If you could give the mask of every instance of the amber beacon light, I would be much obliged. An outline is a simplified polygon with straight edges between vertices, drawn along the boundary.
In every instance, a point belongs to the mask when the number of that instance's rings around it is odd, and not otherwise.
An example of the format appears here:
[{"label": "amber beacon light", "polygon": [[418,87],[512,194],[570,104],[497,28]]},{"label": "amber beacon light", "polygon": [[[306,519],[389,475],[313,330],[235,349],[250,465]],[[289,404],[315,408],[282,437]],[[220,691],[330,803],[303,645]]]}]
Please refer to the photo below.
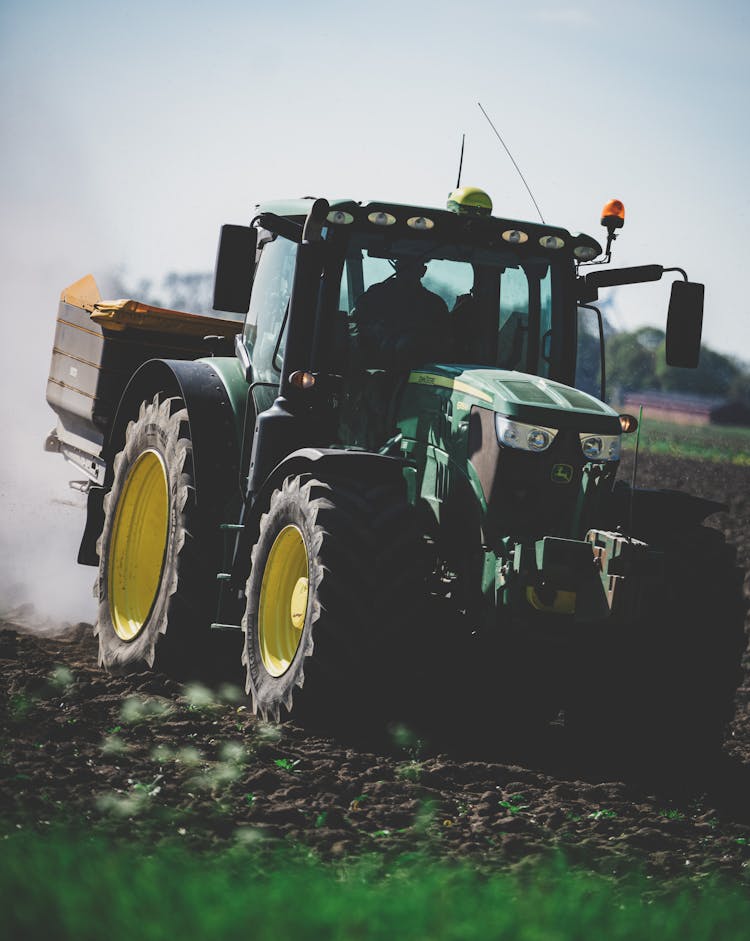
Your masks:
[{"label": "amber beacon light", "polygon": [[605,263],[609,262],[611,258],[611,249],[613,241],[617,238],[617,234],[616,230],[624,227],[625,209],[624,205],[620,200],[612,199],[603,207],[602,214],[601,223],[607,230],[608,235],[605,253]]},{"label": "amber beacon light", "polygon": [[602,212],[601,224],[609,230],[612,230],[623,227],[625,216],[625,209],[624,205],[620,200],[612,199],[604,205]]}]

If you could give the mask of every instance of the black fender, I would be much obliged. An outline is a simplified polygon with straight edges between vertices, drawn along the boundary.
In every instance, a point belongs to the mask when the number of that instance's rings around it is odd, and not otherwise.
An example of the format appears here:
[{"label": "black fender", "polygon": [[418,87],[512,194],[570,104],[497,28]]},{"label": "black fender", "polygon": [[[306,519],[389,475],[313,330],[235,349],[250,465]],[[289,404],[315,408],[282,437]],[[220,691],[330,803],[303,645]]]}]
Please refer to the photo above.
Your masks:
[{"label": "black fender", "polygon": [[201,512],[216,512],[235,499],[237,515],[241,506],[241,495],[238,482],[240,446],[231,402],[221,378],[207,361],[155,359],[145,362],[131,377],[119,401],[102,454],[107,463],[104,486],[90,488],[86,524],[78,558],[80,564],[98,565],[96,542],[102,530],[104,515],[102,506],[104,494],[110,489],[113,476],[113,459],[123,446],[128,423],[137,415],[141,402],[152,398],[157,393],[181,397],[187,409],[196,479],[196,504]]},{"label": "black fender", "polygon": [[393,480],[402,476],[402,472],[407,463],[405,459],[372,452],[327,448],[305,447],[291,453],[272,470],[257,493],[249,495],[246,507],[246,517],[248,521],[255,515],[260,515],[267,504],[274,489],[280,486],[286,477],[309,473],[324,477],[340,477],[354,479],[358,481],[376,483],[383,480]]},{"label": "black fender", "polygon": [[235,546],[232,569],[232,583],[238,587],[243,585],[249,572],[250,550],[256,539],[260,517],[267,507],[272,493],[288,477],[308,473],[325,478],[336,477],[352,479],[362,482],[372,482],[403,480],[403,469],[409,463],[403,458],[371,452],[315,447],[305,447],[291,453],[276,465],[257,492],[247,495],[243,515],[243,527]]}]

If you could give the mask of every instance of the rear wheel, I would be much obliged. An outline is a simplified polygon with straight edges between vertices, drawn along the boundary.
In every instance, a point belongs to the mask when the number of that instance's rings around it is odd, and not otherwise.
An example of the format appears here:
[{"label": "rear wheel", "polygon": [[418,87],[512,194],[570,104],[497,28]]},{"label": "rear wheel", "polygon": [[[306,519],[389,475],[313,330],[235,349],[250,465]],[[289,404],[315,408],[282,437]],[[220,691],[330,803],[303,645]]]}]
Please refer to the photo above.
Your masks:
[{"label": "rear wheel", "polygon": [[123,450],[115,457],[113,484],[104,501],[105,520],[98,546],[100,561],[98,584],[99,608],[95,633],[99,641],[99,662],[110,671],[128,671],[154,665],[180,675],[194,672],[203,654],[215,598],[215,565],[209,532],[204,540],[198,539],[201,529],[195,501],[195,474],[187,412],[181,399],[156,397],[141,404],[137,419],[128,425]]},{"label": "rear wheel", "polygon": [[418,647],[419,607],[425,593],[426,570],[424,544],[414,514],[399,484],[358,485],[338,480],[321,480],[306,476],[288,477],[270,498],[267,512],[262,516],[246,592],[244,663],[247,669],[246,690],[252,696],[254,711],[266,718],[279,720],[282,706],[296,717],[336,724],[394,718],[402,710],[414,675],[414,652]]}]

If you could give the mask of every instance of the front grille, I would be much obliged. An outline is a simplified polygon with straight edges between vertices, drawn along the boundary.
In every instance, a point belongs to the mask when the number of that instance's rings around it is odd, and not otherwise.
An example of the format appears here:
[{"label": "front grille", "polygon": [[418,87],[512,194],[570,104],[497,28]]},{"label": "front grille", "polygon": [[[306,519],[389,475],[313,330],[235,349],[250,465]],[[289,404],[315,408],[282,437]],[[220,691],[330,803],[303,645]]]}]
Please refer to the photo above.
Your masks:
[{"label": "front grille", "polygon": [[578,497],[584,463],[577,433],[560,431],[547,452],[531,453],[499,447],[498,469],[489,502],[490,517],[500,533],[521,541],[538,538],[542,535],[570,536]]},{"label": "front grille", "polygon": [[[510,537],[517,542],[527,542],[547,535],[565,538],[581,538],[577,530],[585,526],[598,498],[593,492],[586,497],[586,511],[577,519],[583,472],[586,462],[582,454],[578,430],[560,430],[549,449],[538,454],[499,446],[497,440],[492,411],[475,407],[472,411],[469,439],[469,458],[480,480],[488,507],[488,523],[493,535],[499,538]],[[601,485],[610,486],[617,465],[610,464],[601,479]],[[600,494],[601,486],[594,488]]]}]

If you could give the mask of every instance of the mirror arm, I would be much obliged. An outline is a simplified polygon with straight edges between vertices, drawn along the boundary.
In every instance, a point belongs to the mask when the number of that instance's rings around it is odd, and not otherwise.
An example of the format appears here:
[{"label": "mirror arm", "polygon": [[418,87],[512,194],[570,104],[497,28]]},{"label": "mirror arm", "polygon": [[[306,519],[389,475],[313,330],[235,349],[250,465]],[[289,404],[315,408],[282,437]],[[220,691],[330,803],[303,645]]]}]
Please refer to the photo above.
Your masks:
[{"label": "mirror arm", "polygon": [[597,317],[600,345],[600,400],[605,402],[606,390],[605,353],[604,339],[603,318],[600,309],[594,305],[590,304],[581,303],[577,306],[581,308],[594,311]]},{"label": "mirror arm", "polygon": [[600,261],[596,263],[601,264],[608,264],[611,262],[612,254],[612,243],[617,239],[617,232],[613,230],[609,230],[608,232],[604,258]]},{"label": "mirror arm", "polygon": [[677,267],[673,267],[669,268],[664,268],[662,273],[676,272],[680,274],[686,282],[689,280],[687,275],[684,269]]}]

